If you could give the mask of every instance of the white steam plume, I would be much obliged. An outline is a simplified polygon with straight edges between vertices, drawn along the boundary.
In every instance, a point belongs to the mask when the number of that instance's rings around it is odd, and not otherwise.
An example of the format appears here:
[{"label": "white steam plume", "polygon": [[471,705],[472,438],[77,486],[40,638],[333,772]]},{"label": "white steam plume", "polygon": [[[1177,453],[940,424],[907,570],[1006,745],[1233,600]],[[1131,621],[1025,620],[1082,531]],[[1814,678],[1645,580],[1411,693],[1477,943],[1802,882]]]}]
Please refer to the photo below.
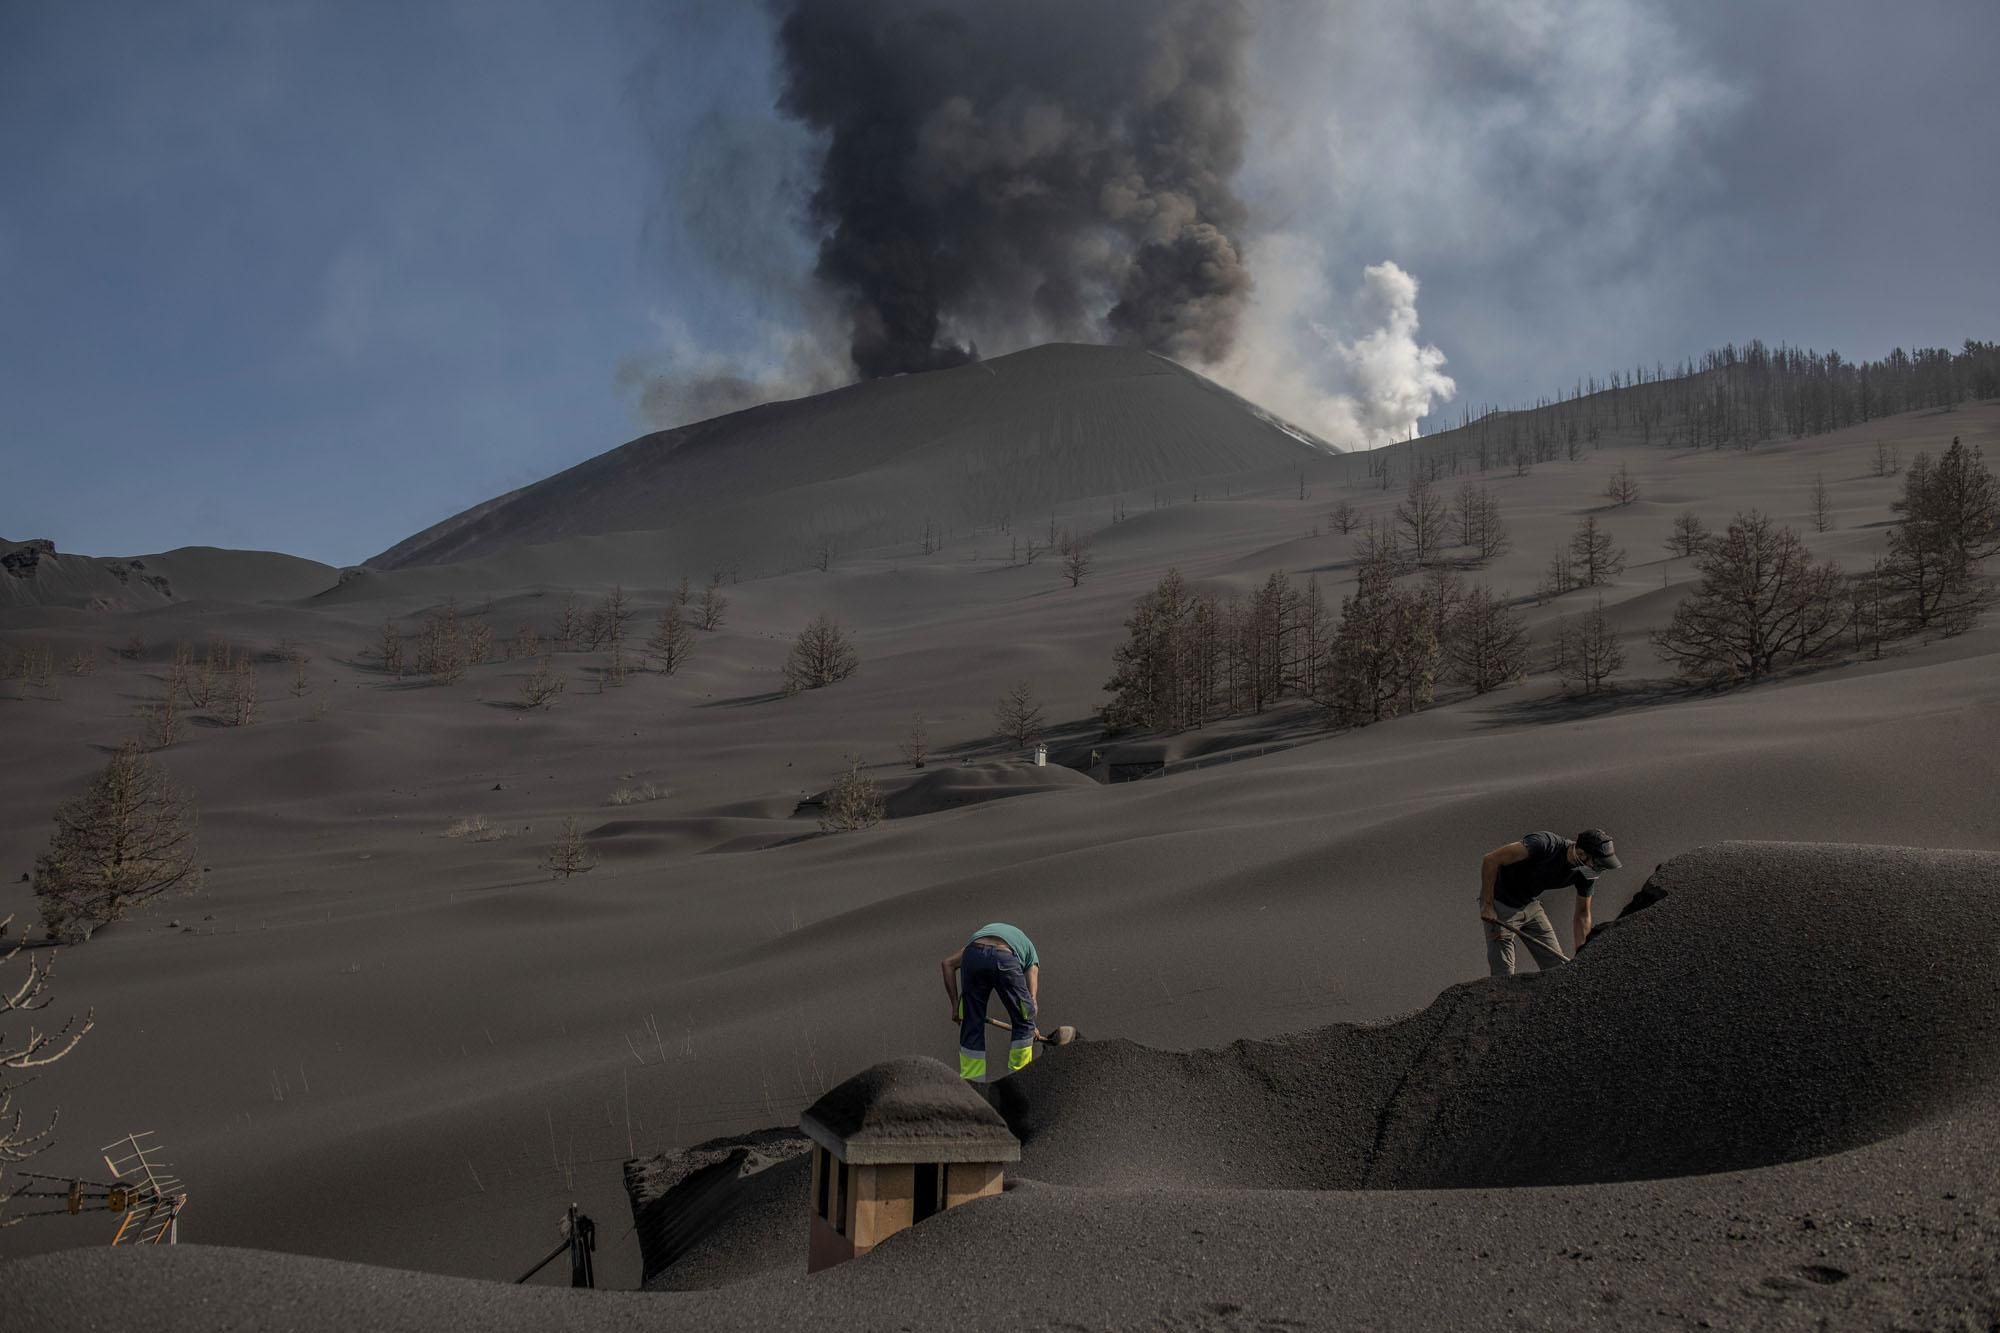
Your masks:
[{"label": "white steam plume", "polygon": [[1295,235],[1278,234],[1260,238],[1248,257],[1257,285],[1234,352],[1225,361],[1203,368],[1217,381],[1341,449],[1366,449],[1412,437],[1434,402],[1451,400],[1457,386],[1442,370],[1447,358],[1439,348],[1418,341],[1417,279],[1389,260],[1364,268],[1361,289],[1348,304],[1353,316],[1350,326],[1368,330],[1345,341],[1324,320],[1332,305],[1323,258],[1312,244]]}]

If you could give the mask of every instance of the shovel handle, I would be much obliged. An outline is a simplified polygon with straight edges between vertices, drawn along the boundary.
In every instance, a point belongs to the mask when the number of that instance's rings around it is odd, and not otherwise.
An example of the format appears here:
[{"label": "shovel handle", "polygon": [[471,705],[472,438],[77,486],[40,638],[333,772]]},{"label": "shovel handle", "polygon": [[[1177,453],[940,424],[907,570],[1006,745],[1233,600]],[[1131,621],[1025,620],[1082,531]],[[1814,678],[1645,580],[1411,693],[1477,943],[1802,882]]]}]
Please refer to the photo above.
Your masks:
[{"label": "shovel handle", "polygon": [[[1482,917],[1482,921],[1486,924],[1493,925],[1509,932],[1526,943],[1531,942],[1529,937],[1522,931],[1506,922]],[[1555,950],[1556,954],[1565,962],[1573,961],[1570,955],[1565,954],[1558,945]],[[1532,942],[1540,945],[1540,940]]]},{"label": "shovel handle", "polygon": [[[989,1016],[986,1020],[989,1026],[1012,1032],[1011,1024]],[[1047,1039],[1037,1026],[1033,1036],[1037,1040],[1047,1041]]]}]

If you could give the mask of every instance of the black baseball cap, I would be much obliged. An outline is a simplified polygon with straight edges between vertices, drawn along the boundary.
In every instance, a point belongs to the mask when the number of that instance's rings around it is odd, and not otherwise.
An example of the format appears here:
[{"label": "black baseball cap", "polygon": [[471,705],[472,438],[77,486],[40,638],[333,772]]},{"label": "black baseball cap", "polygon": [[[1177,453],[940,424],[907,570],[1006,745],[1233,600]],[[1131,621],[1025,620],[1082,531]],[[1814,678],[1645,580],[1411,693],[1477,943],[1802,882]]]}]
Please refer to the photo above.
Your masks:
[{"label": "black baseball cap", "polygon": [[1575,841],[1586,853],[1595,867],[1600,870],[1622,868],[1622,862],[1617,858],[1613,841],[1610,834],[1601,828],[1589,828],[1579,834]]}]

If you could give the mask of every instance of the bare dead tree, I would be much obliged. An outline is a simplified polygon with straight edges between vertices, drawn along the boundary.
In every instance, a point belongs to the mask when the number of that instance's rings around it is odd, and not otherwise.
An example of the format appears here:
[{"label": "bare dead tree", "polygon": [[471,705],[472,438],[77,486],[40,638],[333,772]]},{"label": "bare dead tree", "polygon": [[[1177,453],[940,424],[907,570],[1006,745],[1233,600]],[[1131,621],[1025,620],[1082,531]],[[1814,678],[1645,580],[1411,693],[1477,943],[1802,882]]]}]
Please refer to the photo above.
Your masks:
[{"label": "bare dead tree", "polygon": [[2000,487],[1977,447],[1969,449],[1957,437],[1937,461],[1920,452],[1909,469],[1902,496],[1891,507],[1903,518],[1889,533],[1889,553],[1881,571],[1896,618],[1908,630],[1933,630],[1949,635],[1965,631],[1992,600],[1992,591],[1981,575],[1984,562],[2000,552]]},{"label": "bare dead tree", "polygon": [[403,638],[393,619],[384,619],[378,640],[378,655],[385,673],[398,677],[403,676],[405,663]]},{"label": "bare dead tree", "polygon": [[1040,736],[1043,723],[1043,710],[1035,695],[1031,681],[1021,680],[1009,687],[996,703],[995,720],[997,733],[1023,747]]},{"label": "bare dead tree", "polygon": [[567,681],[564,676],[553,668],[551,658],[544,656],[534,671],[524,679],[522,689],[523,706],[530,709],[546,710],[552,706],[556,698],[566,690]]},{"label": "bare dead tree", "polygon": [[1579,584],[1585,587],[1601,586],[1622,573],[1626,563],[1626,553],[1614,543],[1609,532],[1604,530],[1594,515],[1587,515],[1580,523],[1571,540],[1569,549],[1572,567]]},{"label": "bare dead tree", "polygon": [[1810,498],[1809,511],[1816,533],[1825,533],[1834,526],[1833,510],[1829,493],[1822,474],[1816,474]]},{"label": "bare dead tree", "polygon": [[1358,520],[1358,514],[1351,502],[1343,499],[1334,504],[1329,512],[1329,519],[1335,530],[1344,535],[1351,533]]},{"label": "bare dead tree", "polygon": [[1495,596],[1491,589],[1482,584],[1465,593],[1458,605],[1447,654],[1456,677],[1480,695],[1520,679],[1526,673],[1529,639],[1519,614],[1503,599]]},{"label": "bare dead tree", "polygon": [[926,766],[929,754],[928,731],[923,714],[919,712],[913,715],[909,731],[900,748],[903,755],[912,768],[921,769]]},{"label": "bare dead tree", "polygon": [[1670,555],[1678,557],[1690,557],[1699,553],[1711,535],[1702,519],[1694,511],[1684,511],[1675,518],[1671,535],[1665,546]]},{"label": "bare dead tree", "polygon": [[517,627],[516,631],[507,645],[505,655],[509,660],[530,659],[544,657],[545,651],[541,636],[531,625],[524,623]]},{"label": "bare dead tree", "polygon": [[1472,548],[1481,563],[1490,562],[1511,549],[1511,537],[1498,503],[1483,485],[1475,486],[1468,482],[1461,487],[1457,503],[1461,543]]},{"label": "bare dead tree", "polygon": [[860,760],[850,756],[847,768],[831,785],[824,797],[819,822],[821,830],[827,832],[860,830],[878,823],[884,817],[885,807],[882,795],[876,783],[860,771]]},{"label": "bare dead tree", "polygon": [[582,639],[587,650],[594,651],[603,646],[621,644],[628,632],[632,612],[620,585],[615,585],[603,601],[586,616],[583,624]]},{"label": "bare dead tree", "polygon": [[1354,592],[1343,601],[1339,623],[1333,634],[1315,697],[1336,724],[1358,726],[1417,711],[1432,702],[1440,655],[1430,608],[1421,592],[1395,587],[1395,565],[1378,557],[1361,564]]},{"label": "bare dead tree", "polygon": [[829,572],[832,560],[832,545],[829,539],[822,537],[814,547],[811,558],[813,568],[822,573]]},{"label": "bare dead tree", "polygon": [[783,670],[786,694],[790,694],[831,685],[850,676],[858,667],[858,658],[851,643],[837,622],[822,611],[795,638]]},{"label": "bare dead tree", "polygon": [[[36,1075],[19,1078],[14,1076],[51,1065],[68,1055],[94,1026],[94,1011],[87,1013],[80,1022],[72,1015],[58,1030],[43,1032],[31,1016],[22,1035],[11,1016],[30,1015],[47,1008],[53,997],[47,992],[54,959],[43,962],[31,951],[19,980],[0,983],[0,1021],[7,1023],[0,1031],[0,1168],[12,1167],[26,1161],[53,1145],[53,1136],[60,1114],[52,1110],[46,1125],[31,1133],[24,1128],[24,1111],[14,1104],[15,1093]],[[16,940],[0,954],[0,973],[15,966],[24,944]],[[19,1189],[5,1185],[5,1170],[0,1170],[0,1212]],[[0,918],[0,942],[9,939],[13,917]],[[0,1228],[20,1220],[0,1220]]]},{"label": "bare dead tree", "polygon": [[1397,527],[1372,521],[1353,542],[1353,551],[1358,564],[1364,567],[1379,566],[1387,567],[1393,577],[1405,571],[1405,553],[1400,542]]},{"label": "bare dead tree", "polygon": [[694,633],[684,618],[680,603],[670,603],[660,615],[653,633],[646,646],[657,670],[664,675],[672,676],[685,664],[692,650]]},{"label": "bare dead tree", "polygon": [[1616,506],[1628,506],[1639,497],[1639,489],[1636,479],[1632,477],[1626,464],[1621,462],[1618,468],[1611,476],[1605,492]]},{"label": "bare dead tree", "polygon": [[565,818],[556,840],[541,863],[541,868],[549,870],[555,877],[565,878],[594,869],[595,859],[579,830],[575,818]]},{"label": "bare dead tree", "polygon": [[723,625],[728,603],[726,598],[720,591],[719,577],[703,590],[697,605],[696,625],[704,631],[711,632],[718,630]]},{"label": "bare dead tree", "polygon": [[1603,615],[1603,604],[1600,596],[1588,612],[1566,620],[1559,633],[1568,639],[1557,653],[1562,665],[1559,672],[1565,686],[1580,685],[1584,693],[1595,693],[1602,689],[1607,679],[1622,669],[1625,659],[1624,651],[1617,635]]},{"label": "bare dead tree", "polygon": [[1088,538],[1065,533],[1059,545],[1063,559],[1063,571],[1073,588],[1079,585],[1090,568],[1093,559]]},{"label": "bare dead tree", "polygon": [[1414,562],[1424,567],[1436,562],[1443,549],[1448,506],[1444,498],[1437,494],[1431,481],[1413,472],[1407,484],[1405,497],[1395,510],[1396,532],[1404,541]]},{"label": "bare dead tree", "polygon": [[1854,607],[1837,567],[1829,563],[1815,564],[1797,534],[1755,510],[1739,514],[1722,537],[1704,547],[1699,559],[1700,583],[1676,608],[1668,625],[1650,635],[1654,648],[1686,678],[1721,684],[1757,679],[1782,666],[1814,658],[1833,649],[1849,626]]},{"label": "bare dead tree", "polygon": [[1568,593],[1578,586],[1569,551],[1559,545],[1554,551],[1549,562],[1545,567],[1543,579],[1536,593],[1538,602],[1545,603]]},{"label": "bare dead tree", "polygon": [[49,935],[72,942],[86,939],[101,925],[125,919],[131,911],[167,892],[194,888],[201,875],[196,853],[194,808],[191,803],[140,750],[137,742],[126,742],[84,793],[58,809],[49,849],[35,862],[32,884]]},{"label": "bare dead tree", "polygon": [[168,748],[177,743],[184,734],[184,720],[180,710],[180,695],[170,680],[160,696],[144,706],[147,742],[151,749],[158,750]]},{"label": "bare dead tree", "polygon": [[235,665],[226,700],[225,720],[232,726],[245,726],[254,721],[258,702],[258,687],[253,663],[246,654]]}]

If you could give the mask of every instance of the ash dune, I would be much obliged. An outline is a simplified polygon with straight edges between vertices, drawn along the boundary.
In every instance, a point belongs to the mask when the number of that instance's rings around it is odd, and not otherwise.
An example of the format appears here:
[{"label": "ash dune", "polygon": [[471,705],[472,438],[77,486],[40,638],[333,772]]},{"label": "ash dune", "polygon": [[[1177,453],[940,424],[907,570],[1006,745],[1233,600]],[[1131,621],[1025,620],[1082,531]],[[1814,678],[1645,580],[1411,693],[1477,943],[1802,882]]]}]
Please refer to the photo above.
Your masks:
[{"label": "ash dune", "polygon": [[181,602],[252,603],[291,601],[316,595],[337,583],[337,571],[324,564],[274,552],[237,551],[208,547],[186,547],[159,554],[118,558],[90,557],[59,551],[47,540],[0,541],[0,608],[61,607],[139,611]]},{"label": "ash dune", "polygon": [[[1106,1327],[1432,1324],[1629,1322],[1916,1324],[1977,1312],[1994,1284],[1990,982],[2000,631],[1993,623],[1719,695],[1662,689],[1646,640],[1693,578],[1660,548],[1682,507],[1717,525],[1753,505],[1803,529],[1815,476],[1833,492],[1836,525],[1807,544],[1855,569],[1882,552],[1900,479],[1873,475],[1875,449],[2000,442],[2000,404],[1978,403],[1740,451],[1676,451],[1611,437],[1578,460],[1482,477],[1514,532],[1514,550],[1470,577],[1522,597],[1581,516],[1596,513],[1632,559],[1602,595],[1630,656],[1620,691],[1578,700],[1539,668],[1522,685],[1339,735],[1295,703],[1176,737],[1111,743],[1175,765],[1163,779],[1100,786],[1065,768],[1029,771],[995,735],[994,700],[1020,679],[1034,683],[1058,762],[1087,763],[1123,618],[1171,564],[1199,587],[1246,593],[1275,568],[1314,575],[1333,604],[1354,585],[1352,541],[1327,527],[1333,502],[1385,517],[1400,494],[1280,433],[1130,431],[1094,461],[1092,437],[1040,436],[1058,523],[1094,538],[1097,563],[1076,588],[1049,562],[1019,563],[977,507],[937,553],[914,549],[921,511],[893,521],[895,543],[846,549],[828,572],[744,564],[725,619],[678,674],[602,688],[605,654],[557,653],[570,688],[547,714],[515,708],[530,662],[487,660],[451,688],[389,677],[369,657],[385,615],[409,621],[452,594],[496,629],[551,628],[563,590],[594,599],[621,579],[644,630],[684,569],[649,500],[607,455],[600,499],[541,515],[507,496],[421,557],[268,605],[252,596],[115,608],[9,606],[0,638],[102,652],[138,635],[143,654],[45,685],[0,684],[0,909],[33,918],[27,871],[61,801],[83,787],[161,684],[177,641],[303,645],[311,679],[294,699],[283,663],[261,661],[261,716],[249,727],[197,724],[158,758],[201,806],[205,888],[60,954],[56,1010],[95,1008],[98,1030],[27,1095],[64,1113],[48,1171],[85,1170],[97,1144],[153,1127],[194,1194],[177,1254],[99,1254],[102,1218],[43,1218],[0,1233],[11,1299],[52,1329],[89,1316],[58,1298],[72,1281],[206,1327],[284,1310],[296,1326],[757,1327],[822,1320],[945,1325],[967,1257],[1019,1254],[1038,1280],[991,1297],[993,1318]],[[1045,953],[1044,1008],[1092,1038],[1030,1071],[1029,1140],[1014,1191],[925,1225],[814,1281],[765,1265],[783,1250],[754,1206],[670,1285],[749,1277],[734,1289],[574,1297],[395,1271],[510,1281],[544,1252],[569,1201],[598,1218],[602,1285],[640,1284],[622,1164],[761,1126],[785,1126],[827,1087],[880,1060],[953,1047],[935,962],[983,919],[1022,923]],[[1600,917],[1617,911],[1656,864],[1668,897],[1616,927],[1570,971],[1500,987],[1486,981],[1471,901],[1480,853],[1529,829],[1613,828],[1630,868],[1603,883]],[[879,422],[878,401],[986,379],[974,365],[780,406],[795,454],[828,451],[793,510],[754,499],[785,476],[734,463],[701,517],[763,542],[843,487],[839,450],[881,447],[872,475],[901,506],[970,457],[944,432],[815,431],[811,403]],[[862,669],[835,687],[783,698],[777,673],[790,635],[824,609],[854,634]],[[1148,422],[1241,408],[1172,368],[1076,386],[1070,412],[1163,394]],[[897,816],[863,833],[821,836],[808,806],[854,754],[889,792]],[[561,882],[537,867],[563,818],[579,821],[599,863]],[[1123,458],[1144,444],[1171,495],[1155,510]],[[936,758],[917,775],[896,754],[917,712]],[[1603,485],[1621,462],[1639,479],[1641,503],[1610,508]],[[1522,609],[1540,642],[1580,595]]]},{"label": "ash dune", "polygon": [[[1032,1131],[1006,1196],[934,1218],[832,1273],[804,1281],[794,1272],[807,1191],[798,1156],[749,1177],[739,1198],[682,1247],[651,1293],[573,1297],[203,1246],[128,1255],[79,1249],[14,1264],[8,1272],[16,1307],[52,1330],[79,1326],[69,1292],[78,1283],[132,1300],[203,1288],[201,1309],[162,1307],[165,1328],[227,1327],[271,1308],[313,1311],[300,1326],[668,1328],[868,1325],[892,1310],[898,1327],[961,1327],[952,1275],[968,1256],[1005,1255],[1032,1277],[981,1291],[981,1315],[999,1326],[1236,1329],[1588,1322],[1603,1327],[1949,1326],[1993,1317],[2000,1257],[1989,1236],[1997,1171],[1985,1146],[2000,1116],[1990,1035],[2000,992],[2000,854],[1843,845],[1733,843],[1697,849],[1661,865],[1650,883],[1664,893],[1552,976],[1466,983],[1409,1020],[1173,1054],[1122,1041],[1086,1042],[1048,1054],[1021,1081],[1047,1128]],[[1941,920],[1911,888],[1949,880],[1961,890],[1972,926]],[[1855,972],[1826,969],[1825,956],[1865,930],[1871,957]],[[778,1130],[746,1139],[751,1153],[788,1152],[797,1145]],[[1509,1182],[1598,1181],[1594,1189],[1494,1189]],[[711,1147],[701,1169],[731,1162]]]}]

